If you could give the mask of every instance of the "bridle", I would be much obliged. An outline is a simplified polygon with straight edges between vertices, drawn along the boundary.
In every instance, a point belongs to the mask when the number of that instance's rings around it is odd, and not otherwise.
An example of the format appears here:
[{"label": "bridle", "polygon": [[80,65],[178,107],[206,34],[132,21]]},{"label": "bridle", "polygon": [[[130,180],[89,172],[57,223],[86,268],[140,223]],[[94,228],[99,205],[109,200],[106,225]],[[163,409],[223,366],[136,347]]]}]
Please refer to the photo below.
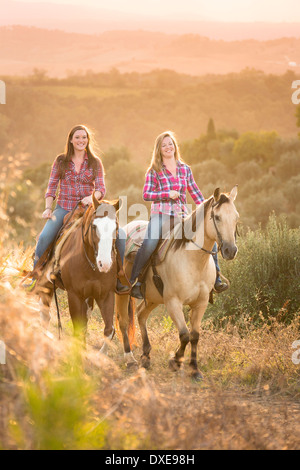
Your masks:
[{"label": "bridle", "polygon": [[[92,214],[91,219],[87,228],[85,232],[84,231],[84,223],[82,223],[82,239],[84,252],[87,262],[94,272],[95,271],[97,270],[97,265],[92,262],[87,253],[85,245],[85,239],[87,236],[90,230],[91,230],[91,234],[92,246],[94,254],[94,259],[96,260],[97,259],[98,251],[94,241],[94,236],[93,236],[96,232],[96,228],[93,224],[94,220],[97,218],[103,218],[107,216],[106,212],[102,215],[98,215],[97,217],[97,208]],[[118,237],[119,227],[117,219],[116,221],[117,227],[116,234],[116,238]],[[113,243],[113,249],[116,255],[116,250],[115,243]],[[101,268],[102,264],[100,261],[100,266]]]},{"label": "bridle", "polygon": [[[215,202],[212,206],[211,214],[210,219],[214,220],[213,221],[217,236],[217,244],[218,248],[217,251],[213,251],[207,250],[199,245],[193,240],[191,240],[193,244],[203,251],[208,254],[215,255],[222,249],[223,243],[222,237],[217,225],[216,217],[214,212],[214,208],[217,206],[218,202]],[[237,230],[236,229],[235,236],[236,237]]]}]

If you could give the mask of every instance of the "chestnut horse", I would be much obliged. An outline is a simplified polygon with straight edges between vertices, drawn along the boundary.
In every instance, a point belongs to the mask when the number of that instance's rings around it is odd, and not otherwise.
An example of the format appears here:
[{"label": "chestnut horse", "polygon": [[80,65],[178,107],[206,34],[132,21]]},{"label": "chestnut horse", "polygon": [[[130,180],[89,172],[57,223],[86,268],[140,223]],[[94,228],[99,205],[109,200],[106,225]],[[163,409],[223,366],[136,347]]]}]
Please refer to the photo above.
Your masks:
[{"label": "chestnut horse", "polygon": [[[140,364],[147,369],[150,365],[150,353],[151,347],[148,336],[146,322],[151,311],[160,304],[165,304],[168,313],[179,330],[180,346],[170,363],[171,368],[177,370],[183,362],[186,346],[191,342],[191,358],[190,365],[193,378],[197,380],[202,377],[197,364],[197,348],[201,321],[207,307],[210,295],[213,289],[216,277],[216,268],[211,254],[215,241],[219,246],[220,252],[225,260],[231,260],[236,256],[237,250],[235,238],[238,215],[234,203],[237,193],[236,185],[229,194],[220,193],[219,188],[215,190],[214,195],[196,208],[182,223],[182,238],[174,240],[161,264],[156,265],[156,269],[162,280],[164,287],[162,296],[154,284],[152,266],[148,269],[145,279],[146,286],[145,298],[137,307],[136,311],[143,341],[143,352]],[[125,356],[128,366],[135,365],[136,361],[130,348],[127,334],[129,321],[127,312],[128,296],[117,296],[116,301],[116,310],[123,338]],[[191,331],[187,327],[183,312],[183,305],[188,305],[191,309],[190,319]],[[129,278],[132,265],[128,259],[125,264],[125,270]],[[123,227],[126,233],[131,232],[133,221],[129,226]],[[136,225],[141,225],[142,221],[137,221]],[[185,236],[188,232],[189,236]]]},{"label": "chestnut horse", "polygon": [[[40,298],[41,318],[47,328],[50,318],[50,305],[56,286],[63,288],[67,291],[69,308],[75,335],[85,340],[88,318],[88,312],[93,306],[94,299],[100,309],[105,325],[104,333],[105,339],[111,340],[114,334],[113,318],[114,314],[114,298],[117,276],[117,262],[115,244],[116,235],[118,230],[118,221],[117,212],[119,208],[119,202],[98,201],[93,194],[93,204],[88,208],[75,228],[69,235],[61,249],[59,261],[60,273],[60,278],[53,286],[53,259],[49,261],[35,287],[35,291]],[[107,349],[107,340],[100,351],[105,353]]]}]

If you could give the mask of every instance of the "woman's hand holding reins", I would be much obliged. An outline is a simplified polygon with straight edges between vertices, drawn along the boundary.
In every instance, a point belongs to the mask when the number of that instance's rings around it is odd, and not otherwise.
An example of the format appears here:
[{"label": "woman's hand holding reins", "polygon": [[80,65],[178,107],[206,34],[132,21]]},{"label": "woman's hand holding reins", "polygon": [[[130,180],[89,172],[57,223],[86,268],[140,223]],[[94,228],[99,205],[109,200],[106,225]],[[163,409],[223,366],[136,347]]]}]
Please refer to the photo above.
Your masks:
[{"label": "woman's hand holding reins", "polygon": [[86,196],[88,197],[84,197],[81,201],[82,205],[86,206],[87,205],[91,205],[92,203],[92,196]]},{"label": "woman's hand holding reins", "polygon": [[171,190],[169,194],[169,197],[174,200],[179,198],[180,197],[180,193],[178,191],[172,190]]},{"label": "woman's hand holding reins", "polygon": [[[81,201],[82,205],[86,206],[87,205],[91,205],[93,202],[93,197],[91,194],[90,196],[84,197]],[[95,193],[94,194],[97,200],[101,200],[102,198],[102,193],[99,191],[95,191]]]},{"label": "woman's hand holding reins", "polygon": [[52,209],[46,208],[42,215],[42,218],[45,219],[51,219],[52,217]]}]

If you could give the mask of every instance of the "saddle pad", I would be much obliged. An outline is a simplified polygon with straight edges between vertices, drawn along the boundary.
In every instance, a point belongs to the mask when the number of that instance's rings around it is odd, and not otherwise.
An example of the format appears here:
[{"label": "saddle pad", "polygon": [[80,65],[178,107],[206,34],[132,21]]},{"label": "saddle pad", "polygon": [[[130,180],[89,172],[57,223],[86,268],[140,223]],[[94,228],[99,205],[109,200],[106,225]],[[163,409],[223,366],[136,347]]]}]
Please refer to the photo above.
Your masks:
[{"label": "saddle pad", "polygon": [[[148,222],[144,221],[137,222],[133,221],[127,225],[124,229],[127,234],[125,252],[125,257],[128,258],[131,253],[135,254],[138,250],[142,244],[144,239],[148,224]],[[159,242],[159,246],[157,251],[156,264],[162,263],[178,231],[181,230],[181,225],[177,224],[174,229],[167,233],[166,238]]]},{"label": "saddle pad", "polygon": [[140,221],[137,225],[137,222],[133,221],[124,228],[127,235],[125,246],[125,255],[126,259],[132,252],[137,252],[139,248],[142,244],[144,239],[146,230],[148,225],[148,221]]}]

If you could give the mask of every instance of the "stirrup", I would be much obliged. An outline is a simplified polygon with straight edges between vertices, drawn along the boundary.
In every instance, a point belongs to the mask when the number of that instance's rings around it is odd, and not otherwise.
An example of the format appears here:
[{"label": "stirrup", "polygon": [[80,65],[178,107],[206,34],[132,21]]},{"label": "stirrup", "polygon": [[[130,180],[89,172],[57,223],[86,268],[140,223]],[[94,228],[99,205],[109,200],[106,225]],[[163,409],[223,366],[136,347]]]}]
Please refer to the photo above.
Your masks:
[{"label": "stirrup", "polygon": [[228,289],[229,287],[227,283],[222,281],[219,277],[220,281],[221,282],[215,282],[214,287],[214,291],[217,293],[221,293]]},{"label": "stirrup", "polygon": [[130,294],[132,298],[133,297],[139,299],[144,299],[143,295],[141,291],[141,283],[136,281],[132,286]]},{"label": "stirrup", "polygon": [[129,294],[131,290],[131,284],[130,286],[126,286],[122,284],[119,278],[117,278],[117,281],[115,291],[116,294],[121,295]]}]

